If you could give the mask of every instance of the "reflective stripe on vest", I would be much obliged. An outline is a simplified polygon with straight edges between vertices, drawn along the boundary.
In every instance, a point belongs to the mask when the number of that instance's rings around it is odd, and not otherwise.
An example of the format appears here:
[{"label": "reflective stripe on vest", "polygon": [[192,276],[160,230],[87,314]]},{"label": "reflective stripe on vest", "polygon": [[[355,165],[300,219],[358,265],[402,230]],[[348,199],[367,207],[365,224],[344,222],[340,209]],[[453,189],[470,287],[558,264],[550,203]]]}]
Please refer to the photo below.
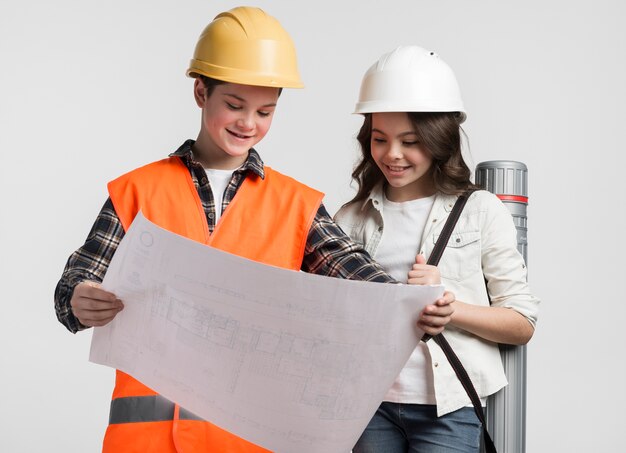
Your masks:
[{"label": "reflective stripe on vest", "polygon": [[[213,233],[209,234],[206,215],[188,169],[178,157],[171,157],[137,169],[109,183],[109,194],[117,215],[126,231],[139,211],[153,223],[182,236],[255,261],[293,270],[300,270],[309,230],[324,195],[266,166],[264,179],[250,172],[220,219]],[[266,450],[200,419],[177,405],[172,406],[152,390],[122,371],[117,370],[115,387],[112,398],[110,423],[105,436],[103,453],[150,452],[168,453],[177,452],[224,451],[241,453],[262,452]]]},{"label": "reflective stripe on vest", "polygon": [[[143,422],[169,421],[174,419],[175,403],[159,395],[145,396],[119,398],[112,400],[110,409],[109,424],[113,424]],[[191,412],[180,407],[179,420],[204,420]]]}]

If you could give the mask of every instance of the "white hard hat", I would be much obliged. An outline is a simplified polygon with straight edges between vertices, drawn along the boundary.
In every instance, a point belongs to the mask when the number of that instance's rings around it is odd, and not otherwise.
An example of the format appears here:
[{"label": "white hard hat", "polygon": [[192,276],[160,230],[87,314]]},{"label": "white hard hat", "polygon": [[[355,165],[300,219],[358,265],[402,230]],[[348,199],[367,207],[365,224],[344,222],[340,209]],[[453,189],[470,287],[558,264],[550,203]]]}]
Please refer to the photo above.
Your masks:
[{"label": "white hard hat", "polygon": [[396,112],[461,112],[465,119],[465,112],[458,84],[451,68],[435,53],[424,49],[418,46],[401,46],[390,52],[385,54],[374,64],[368,69],[363,78],[358,101],[355,108],[355,113]]}]

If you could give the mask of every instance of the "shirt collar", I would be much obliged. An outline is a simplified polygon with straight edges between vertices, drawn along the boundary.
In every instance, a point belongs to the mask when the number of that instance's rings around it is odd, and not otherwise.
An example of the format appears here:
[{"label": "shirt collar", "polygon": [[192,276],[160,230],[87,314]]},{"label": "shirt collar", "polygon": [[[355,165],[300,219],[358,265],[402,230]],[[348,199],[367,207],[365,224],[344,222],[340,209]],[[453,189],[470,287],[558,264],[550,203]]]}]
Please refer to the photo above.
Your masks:
[{"label": "shirt collar", "polygon": [[381,211],[383,205],[384,197],[384,193],[383,188],[384,186],[382,180],[373,187],[368,196],[363,202],[361,209],[364,210],[369,202],[376,210]]},{"label": "shirt collar", "polygon": [[[264,164],[258,153],[252,147],[249,151],[247,158],[243,165],[236,170],[238,172],[243,172],[250,170],[264,180]],[[192,148],[196,140],[188,139],[174,152],[169,155],[171,157],[175,156],[179,157],[189,166],[193,165],[196,166],[202,166],[194,158]]]}]

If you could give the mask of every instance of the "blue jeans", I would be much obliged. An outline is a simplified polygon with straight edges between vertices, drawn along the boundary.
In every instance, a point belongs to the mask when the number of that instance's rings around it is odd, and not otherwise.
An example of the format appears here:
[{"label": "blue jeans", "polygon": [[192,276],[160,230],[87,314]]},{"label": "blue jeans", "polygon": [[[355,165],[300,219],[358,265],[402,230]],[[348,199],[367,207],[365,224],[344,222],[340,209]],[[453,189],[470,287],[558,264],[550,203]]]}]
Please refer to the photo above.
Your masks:
[{"label": "blue jeans", "polygon": [[435,405],[406,404],[383,402],[353,449],[353,453],[448,453],[452,452],[473,453],[479,452],[482,427],[472,407],[466,407],[437,418]]}]

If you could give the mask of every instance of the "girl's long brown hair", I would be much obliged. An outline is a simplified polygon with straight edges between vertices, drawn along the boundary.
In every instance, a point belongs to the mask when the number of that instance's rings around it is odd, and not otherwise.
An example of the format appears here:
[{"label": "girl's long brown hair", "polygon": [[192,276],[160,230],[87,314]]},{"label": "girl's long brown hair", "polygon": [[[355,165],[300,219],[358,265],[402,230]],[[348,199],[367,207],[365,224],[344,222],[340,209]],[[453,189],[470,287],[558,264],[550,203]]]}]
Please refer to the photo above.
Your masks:
[{"label": "girl's long brown hair", "polygon": [[[470,188],[479,188],[470,181],[471,172],[464,160],[461,151],[461,137],[464,133],[460,125],[463,119],[463,114],[458,112],[406,112],[417,136],[420,147],[432,157],[431,171],[427,174],[433,178],[434,187],[437,191],[447,194],[459,194]],[[371,153],[372,121],[372,114],[364,114],[364,122],[357,136],[362,155],[352,174],[352,178],[358,183],[358,190],[356,196],[347,204],[366,199],[372,190],[380,181],[384,180],[384,175],[373,160]]]}]

